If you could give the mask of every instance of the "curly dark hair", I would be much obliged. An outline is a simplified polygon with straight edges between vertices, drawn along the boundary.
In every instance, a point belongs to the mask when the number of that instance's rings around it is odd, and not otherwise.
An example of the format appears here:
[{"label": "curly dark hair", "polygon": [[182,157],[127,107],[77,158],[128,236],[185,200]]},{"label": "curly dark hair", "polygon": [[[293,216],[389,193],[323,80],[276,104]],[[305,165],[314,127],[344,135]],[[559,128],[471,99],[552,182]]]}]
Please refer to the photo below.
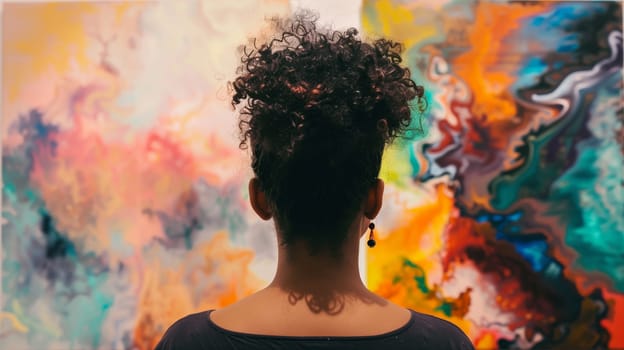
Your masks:
[{"label": "curly dark hair", "polygon": [[282,234],[282,245],[301,239],[313,249],[340,247],[346,236],[347,229],[379,173],[384,147],[408,129],[412,121],[411,101],[417,98],[418,106],[422,106],[424,89],[411,79],[409,69],[401,66],[401,44],[382,38],[367,44],[358,38],[358,31],[353,28],[343,31],[317,29],[317,16],[308,12],[300,12],[288,19],[273,19],[272,24],[279,36],[259,46],[256,41],[242,48],[242,63],[232,84],[233,91],[232,106],[243,103],[240,113],[241,148],[251,147],[252,153],[252,168],[273,210],[278,228]]}]

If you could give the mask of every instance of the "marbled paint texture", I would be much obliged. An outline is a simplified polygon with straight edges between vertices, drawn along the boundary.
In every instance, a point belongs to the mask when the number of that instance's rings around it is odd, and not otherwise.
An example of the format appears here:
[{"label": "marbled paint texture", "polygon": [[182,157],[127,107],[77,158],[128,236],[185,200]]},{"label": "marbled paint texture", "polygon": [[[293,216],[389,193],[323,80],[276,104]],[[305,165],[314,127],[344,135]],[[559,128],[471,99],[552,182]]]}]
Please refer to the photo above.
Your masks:
[{"label": "marbled paint texture", "polygon": [[389,182],[389,211],[378,225],[382,236],[368,258],[368,276],[371,288],[398,303],[451,320],[467,332],[478,348],[553,349],[624,348],[624,185],[624,144],[622,82],[622,2],[588,2],[422,1],[366,0],[363,7],[363,28],[369,36],[387,36],[406,43],[405,59],[415,78],[426,87],[429,104],[421,132],[397,145],[385,160],[383,177]]},{"label": "marbled paint texture", "polygon": [[[8,4],[3,9],[2,198],[2,309],[0,313],[0,342],[3,348],[99,349],[151,349],[168,325],[184,314],[226,305],[265,285],[275,266],[275,239],[271,226],[256,219],[247,205],[246,182],[250,174],[245,153],[238,150],[235,113],[228,106],[227,82],[235,73],[237,45],[261,28],[265,14],[286,13],[286,1],[230,1],[189,1],[41,4]],[[510,2],[365,0],[361,11],[365,35],[384,35],[402,41],[414,78],[426,87],[429,109],[410,139],[401,140],[387,152],[382,169],[387,188],[384,210],[378,219],[378,246],[368,252],[368,283],[373,290],[405,306],[451,320],[467,332],[478,348],[590,349],[624,347],[624,193],[624,141],[622,94],[622,4],[617,2]]]},{"label": "marbled paint texture", "polygon": [[227,82],[235,73],[238,46],[265,26],[264,17],[289,12],[288,2],[247,0],[231,2],[197,1],[58,3],[4,4],[3,14],[2,197],[2,311],[0,315],[0,344],[2,349],[152,349],[168,325],[188,313],[226,305],[262,287],[274,270],[275,239],[271,226],[257,221],[247,205],[246,183],[250,175],[246,154],[238,149],[235,112],[228,104]]}]

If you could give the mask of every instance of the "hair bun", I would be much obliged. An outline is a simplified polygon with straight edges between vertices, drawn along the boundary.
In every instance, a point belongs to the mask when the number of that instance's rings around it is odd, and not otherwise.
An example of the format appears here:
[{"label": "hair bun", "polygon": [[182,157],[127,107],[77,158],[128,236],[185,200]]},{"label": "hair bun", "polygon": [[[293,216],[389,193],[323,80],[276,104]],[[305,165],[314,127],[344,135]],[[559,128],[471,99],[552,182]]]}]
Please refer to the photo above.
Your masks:
[{"label": "hair bun", "polygon": [[407,68],[400,67],[402,45],[382,38],[371,43],[362,42],[357,36],[358,30],[351,28],[344,32],[329,30],[317,30],[316,25],[317,16],[305,11],[289,20],[272,20],[273,26],[278,36],[257,48],[255,40],[251,47],[243,48],[242,64],[238,70],[241,74],[232,84],[234,92],[231,104],[236,105],[246,100],[240,112],[241,147],[245,147],[250,138],[265,145],[271,144],[271,149],[290,149],[310,136],[310,132],[319,133],[321,126],[331,133],[329,129],[340,129],[348,133],[356,132],[371,135],[381,135],[385,144],[404,131],[411,123],[411,109],[409,101],[417,97],[420,102],[424,94],[424,88],[414,83]]}]

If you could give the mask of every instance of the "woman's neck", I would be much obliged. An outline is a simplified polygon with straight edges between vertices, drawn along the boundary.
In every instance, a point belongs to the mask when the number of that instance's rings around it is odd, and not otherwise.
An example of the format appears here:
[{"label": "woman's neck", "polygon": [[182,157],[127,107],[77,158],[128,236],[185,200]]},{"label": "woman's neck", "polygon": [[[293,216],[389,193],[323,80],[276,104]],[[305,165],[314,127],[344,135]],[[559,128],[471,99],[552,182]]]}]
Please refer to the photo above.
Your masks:
[{"label": "woman's neck", "polygon": [[370,293],[361,280],[358,263],[359,243],[356,239],[345,242],[340,255],[325,253],[311,254],[306,244],[298,243],[280,247],[278,253],[278,265],[275,277],[270,287],[278,288],[287,293],[289,302],[294,305],[300,301],[305,301],[312,312],[340,313],[349,299],[365,299],[370,298]]}]

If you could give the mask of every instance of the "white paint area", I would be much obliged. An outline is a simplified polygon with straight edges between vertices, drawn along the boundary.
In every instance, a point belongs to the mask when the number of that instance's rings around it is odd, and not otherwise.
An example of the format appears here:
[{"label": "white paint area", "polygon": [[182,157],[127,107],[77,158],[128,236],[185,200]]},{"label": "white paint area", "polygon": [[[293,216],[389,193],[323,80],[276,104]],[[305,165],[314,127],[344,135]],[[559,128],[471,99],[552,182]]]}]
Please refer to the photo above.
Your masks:
[{"label": "white paint area", "polygon": [[361,26],[360,24],[361,0],[291,0],[290,2],[291,8],[293,12],[302,9],[309,9],[319,13],[320,17],[319,19],[320,23],[330,26],[335,29],[342,29],[352,27],[356,28],[359,30]]}]

